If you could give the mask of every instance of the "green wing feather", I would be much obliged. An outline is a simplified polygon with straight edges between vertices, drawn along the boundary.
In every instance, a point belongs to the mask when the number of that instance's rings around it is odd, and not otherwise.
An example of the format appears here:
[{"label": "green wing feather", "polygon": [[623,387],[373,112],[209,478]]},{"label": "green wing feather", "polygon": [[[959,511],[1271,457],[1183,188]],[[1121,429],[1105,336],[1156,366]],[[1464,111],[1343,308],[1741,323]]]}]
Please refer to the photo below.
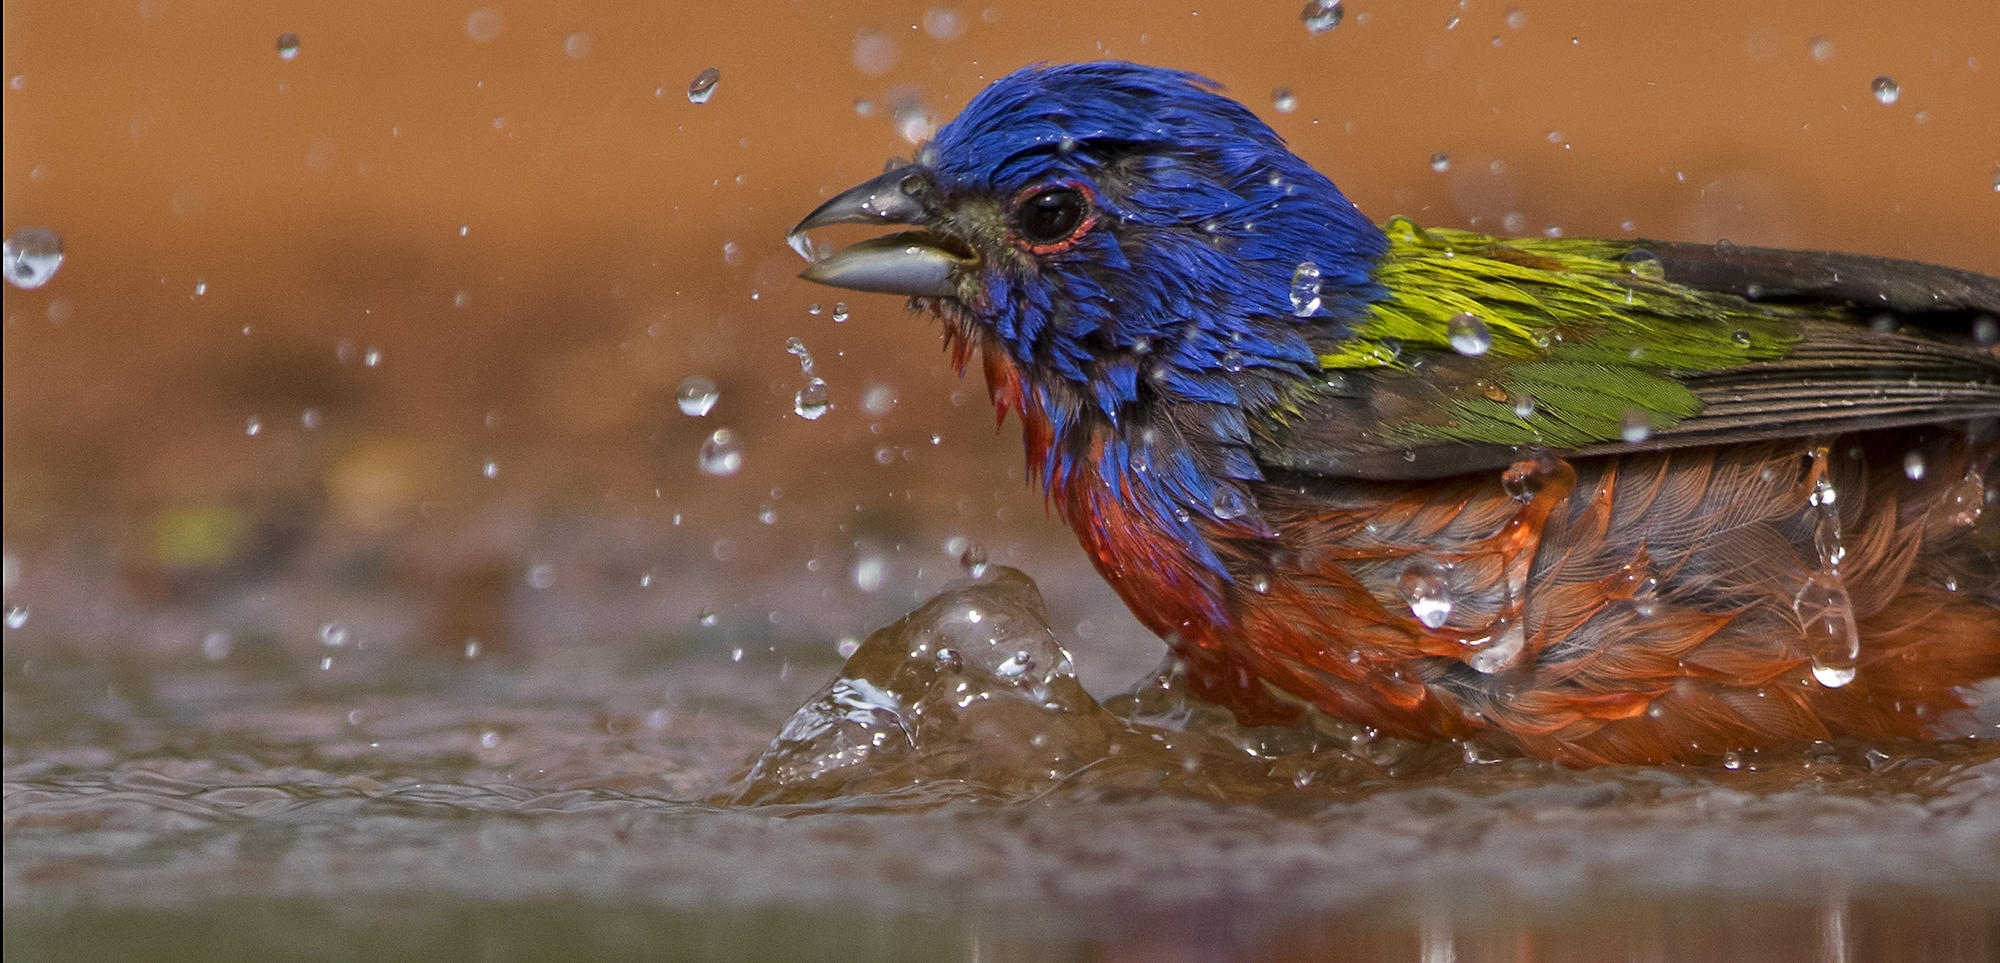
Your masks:
[{"label": "green wing feather", "polygon": [[1332,474],[1390,478],[1430,477],[1505,463],[1524,444],[1581,454],[1742,441],[2000,415],[2000,354],[1966,336],[1981,315],[2000,315],[2000,280],[1947,268],[1864,256],[1666,243],[1557,239],[1502,240],[1461,230],[1424,230],[1399,218],[1385,226],[1390,245],[1375,274],[1388,295],[1314,345],[1327,378],[1264,419],[1258,449],[1266,464]]}]

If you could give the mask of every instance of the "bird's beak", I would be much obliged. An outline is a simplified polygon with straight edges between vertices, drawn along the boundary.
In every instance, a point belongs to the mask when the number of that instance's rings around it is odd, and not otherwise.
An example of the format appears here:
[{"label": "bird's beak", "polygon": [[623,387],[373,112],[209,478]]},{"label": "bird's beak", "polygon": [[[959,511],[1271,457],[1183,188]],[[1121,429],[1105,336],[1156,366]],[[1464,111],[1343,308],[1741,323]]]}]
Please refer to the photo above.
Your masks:
[{"label": "bird's beak", "polygon": [[787,234],[788,243],[811,263],[800,277],[820,283],[859,291],[926,297],[957,297],[957,272],[975,261],[958,247],[926,231],[906,231],[854,244],[828,255],[815,250],[806,232],[812,229],[837,224],[919,224],[926,218],[926,209],[912,188],[925,183],[928,174],[917,164],[895,169],[841,192],[810,213]]}]

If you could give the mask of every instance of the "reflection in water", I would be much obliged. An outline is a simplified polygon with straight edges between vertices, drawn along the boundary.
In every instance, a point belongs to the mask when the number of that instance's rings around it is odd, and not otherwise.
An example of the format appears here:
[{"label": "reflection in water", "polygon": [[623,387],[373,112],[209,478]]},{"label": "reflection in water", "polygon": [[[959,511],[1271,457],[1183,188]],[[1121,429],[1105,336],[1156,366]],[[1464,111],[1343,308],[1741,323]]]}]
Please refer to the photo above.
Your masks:
[{"label": "reflection in water", "polygon": [[[472,932],[504,957],[589,958],[658,952],[705,958],[765,958],[865,946],[871,958],[1382,957],[1401,959],[1867,959],[1914,948],[1925,959],[1990,959],[2000,908],[2000,751],[1980,740],[1873,747],[1822,744],[1741,758],[1734,770],[1628,766],[1584,771],[1379,738],[1322,718],[1296,729],[1245,729],[1183,694],[1172,666],[1100,705],[1081,686],[1027,576],[995,565],[864,641],[842,667],[804,660],[774,678],[700,650],[622,664],[572,652],[465,663],[421,650],[384,652],[350,623],[321,625],[314,642],[341,660],[339,670],[298,672],[297,661],[252,638],[234,640],[217,663],[193,654],[139,667],[59,644],[11,645],[6,658],[5,824],[8,952],[60,945],[80,956],[151,954],[167,938],[189,959],[273,952],[324,956],[445,953]],[[833,678],[785,720],[807,685]]]}]

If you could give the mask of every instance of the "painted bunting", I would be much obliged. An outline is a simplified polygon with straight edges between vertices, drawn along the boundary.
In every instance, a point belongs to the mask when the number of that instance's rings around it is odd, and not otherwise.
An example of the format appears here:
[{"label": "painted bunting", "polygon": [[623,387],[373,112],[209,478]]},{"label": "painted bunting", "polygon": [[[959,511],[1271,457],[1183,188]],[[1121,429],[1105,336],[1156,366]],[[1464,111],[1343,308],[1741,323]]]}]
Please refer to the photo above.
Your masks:
[{"label": "painted bunting", "polygon": [[[1504,239],[1394,219],[1379,228],[1250,111],[1198,76],[1126,62],[1027,67],[986,87],[909,162],[829,199],[792,231],[811,281],[903,296],[938,317],[961,372],[976,352],[1001,417],[1018,410],[1031,469],[1110,585],[1185,662],[1193,689],[1253,725],[1287,721],[1304,705],[1399,736],[1456,738],[1575,764],[1712,760],[1728,752],[1829,737],[1894,738],[1963,734],[1965,687],[2000,673],[2000,539],[1994,469],[2000,442],[2000,278],[1869,256],[1636,240]],[[850,222],[914,227],[824,254],[804,232]]]}]

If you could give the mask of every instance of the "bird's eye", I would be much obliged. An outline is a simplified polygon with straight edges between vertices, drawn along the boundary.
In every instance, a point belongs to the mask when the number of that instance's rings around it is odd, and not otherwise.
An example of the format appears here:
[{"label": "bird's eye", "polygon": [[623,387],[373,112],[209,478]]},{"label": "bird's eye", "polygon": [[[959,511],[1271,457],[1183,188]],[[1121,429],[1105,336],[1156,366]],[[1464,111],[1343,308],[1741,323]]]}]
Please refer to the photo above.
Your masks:
[{"label": "bird's eye", "polygon": [[1017,203],[1015,211],[1016,227],[1022,239],[1035,248],[1061,244],[1088,227],[1089,201],[1081,190],[1071,186],[1053,186],[1031,192]]}]

